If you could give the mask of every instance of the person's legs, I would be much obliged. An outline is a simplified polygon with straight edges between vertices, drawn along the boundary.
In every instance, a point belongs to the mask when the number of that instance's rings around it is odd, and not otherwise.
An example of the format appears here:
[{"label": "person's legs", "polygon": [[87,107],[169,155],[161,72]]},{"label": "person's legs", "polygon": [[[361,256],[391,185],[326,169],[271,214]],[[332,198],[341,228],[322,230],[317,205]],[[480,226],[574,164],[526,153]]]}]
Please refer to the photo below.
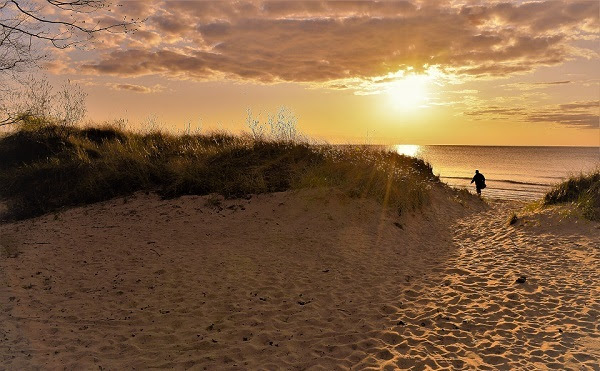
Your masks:
[{"label": "person's legs", "polygon": [[481,194],[481,188],[477,187],[476,190],[478,195],[480,196]]}]

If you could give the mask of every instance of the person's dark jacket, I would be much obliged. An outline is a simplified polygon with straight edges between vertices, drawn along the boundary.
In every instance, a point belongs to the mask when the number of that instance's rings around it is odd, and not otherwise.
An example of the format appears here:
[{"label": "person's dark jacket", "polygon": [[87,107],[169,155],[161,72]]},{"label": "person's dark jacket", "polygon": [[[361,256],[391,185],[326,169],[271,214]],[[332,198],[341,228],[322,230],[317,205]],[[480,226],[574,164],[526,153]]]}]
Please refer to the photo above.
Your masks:
[{"label": "person's dark jacket", "polygon": [[477,173],[472,179],[471,183],[475,182],[477,188],[485,188],[485,178],[482,173]]}]

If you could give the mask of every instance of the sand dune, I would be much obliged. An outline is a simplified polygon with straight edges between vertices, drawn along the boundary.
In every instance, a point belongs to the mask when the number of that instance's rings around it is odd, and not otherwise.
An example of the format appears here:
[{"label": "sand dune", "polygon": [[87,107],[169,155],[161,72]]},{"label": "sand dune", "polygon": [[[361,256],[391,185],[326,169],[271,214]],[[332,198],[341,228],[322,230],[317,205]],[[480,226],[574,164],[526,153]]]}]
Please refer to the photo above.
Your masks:
[{"label": "sand dune", "polygon": [[[404,212],[401,216],[385,211],[372,201],[352,199],[333,191],[305,191],[256,196],[246,200],[221,200],[210,197],[184,197],[170,201],[142,195],[74,209],[28,221],[1,225],[1,360],[5,369],[113,369],[132,368],[283,369],[408,368],[413,366],[439,368],[595,369],[600,358],[598,316],[600,310],[598,273],[600,230],[597,223],[558,221],[550,214],[531,214],[509,228],[506,219],[517,204],[495,202],[488,208],[477,202],[457,200],[442,192],[425,212]],[[514,281],[524,275],[525,283]]]}]

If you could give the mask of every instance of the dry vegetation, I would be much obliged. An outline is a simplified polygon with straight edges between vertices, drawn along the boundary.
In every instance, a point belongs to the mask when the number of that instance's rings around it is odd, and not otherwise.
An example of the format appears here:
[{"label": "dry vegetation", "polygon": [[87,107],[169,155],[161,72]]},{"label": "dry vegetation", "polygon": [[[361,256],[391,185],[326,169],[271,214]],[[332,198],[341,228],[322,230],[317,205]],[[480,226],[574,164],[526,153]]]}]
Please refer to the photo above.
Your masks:
[{"label": "dry vegetation", "polygon": [[173,135],[158,131],[143,133],[130,132],[111,126],[83,128],[36,123],[23,123],[15,132],[0,138],[0,196],[8,205],[8,218],[27,218],[73,206],[96,202],[141,191],[153,191],[166,198],[189,194],[204,194],[217,193],[227,197],[240,197],[245,195],[310,187],[338,187],[354,197],[372,197],[397,210],[417,209],[427,202],[429,189],[440,180],[433,175],[431,167],[421,160],[382,150],[375,150],[362,146],[336,146],[311,144],[306,141],[268,137],[236,136],[217,132],[199,135]]},{"label": "dry vegetation", "polygon": [[552,190],[545,195],[544,202],[547,205],[570,202],[575,204],[581,211],[584,217],[591,220],[600,220],[600,169],[586,175],[574,176],[562,183],[558,185]]}]

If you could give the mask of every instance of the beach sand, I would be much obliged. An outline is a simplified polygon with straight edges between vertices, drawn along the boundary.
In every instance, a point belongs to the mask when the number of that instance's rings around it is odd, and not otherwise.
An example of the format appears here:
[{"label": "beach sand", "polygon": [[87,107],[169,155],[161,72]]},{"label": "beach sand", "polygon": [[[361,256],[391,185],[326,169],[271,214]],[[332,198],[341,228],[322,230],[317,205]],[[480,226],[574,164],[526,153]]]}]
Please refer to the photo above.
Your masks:
[{"label": "beach sand", "polygon": [[563,219],[553,210],[531,212],[509,227],[508,218],[522,204],[457,199],[441,190],[426,211],[404,211],[400,216],[369,200],[353,199],[331,190],[274,193],[241,200],[225,200],[212,196],[163,200],[153,195],[140,194],[24,221],[0,225],[0,308],[0,369],[145,369],[149,368],[236,369],[278,369],[417,368],[596,369],[600,358],[599,224],[571,218]]}]

